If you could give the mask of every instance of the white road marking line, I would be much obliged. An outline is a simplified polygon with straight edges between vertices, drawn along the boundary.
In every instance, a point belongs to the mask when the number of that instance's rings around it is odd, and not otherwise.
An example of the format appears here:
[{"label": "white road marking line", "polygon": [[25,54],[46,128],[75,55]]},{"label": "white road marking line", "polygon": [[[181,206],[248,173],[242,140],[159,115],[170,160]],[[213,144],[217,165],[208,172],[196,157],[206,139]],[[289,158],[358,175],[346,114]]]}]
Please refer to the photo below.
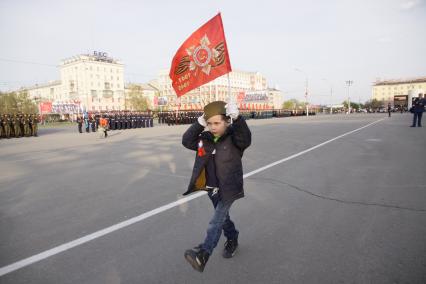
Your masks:
[{"label": "white road marking line", "polygon": [[[22,268],[50,257],[101,237],[134,224],[148,218],[180,205],[190,201],[206,194],[204,191],[191,194],[191,195],[170,203],[157,208],[132,218],[106,228],[64,244],[58,246],[40,253],[0,268],[0,276],[2,276]],[[338,136],[288,157],[274,162],[244,175],[243,178],[246,178],[260,172],[305,154],[334,141],[361,130],[377,123],[385,119],[381,119],[361,127]]]}]

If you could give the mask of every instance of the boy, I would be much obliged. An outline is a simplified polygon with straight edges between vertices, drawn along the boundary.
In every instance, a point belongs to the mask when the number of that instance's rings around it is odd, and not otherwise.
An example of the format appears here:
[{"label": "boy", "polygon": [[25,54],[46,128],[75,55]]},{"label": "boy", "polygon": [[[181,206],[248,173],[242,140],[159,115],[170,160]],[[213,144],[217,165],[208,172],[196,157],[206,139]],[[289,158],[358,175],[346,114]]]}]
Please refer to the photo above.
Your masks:
[{"label": "boy", "polygon": [[[192,175],[188,189],[183,196],[198,190],[206,190],[215,210],[207,230],[207,234],[203,243],[196,247],[185,252],[185,258],[197,271],[202,272],[209,258],[217,244],[223,231],[227,239],[223,253],[224,258],[229,258],[234,255],[238,245],[238,232],[230,218],[229,213],[232,204],[235,200],[244,197],[243,182],[243,172],[241,159],[244,151],[251,143],[251,133],[243,117],[239,115],[238,109],[235,103],[226,104],[222,101],[216,101],[204,106],[204,114],[183,134],[182,143],[186,148],[197,151]],[[203,130],[208,126],[208,131]]]}]

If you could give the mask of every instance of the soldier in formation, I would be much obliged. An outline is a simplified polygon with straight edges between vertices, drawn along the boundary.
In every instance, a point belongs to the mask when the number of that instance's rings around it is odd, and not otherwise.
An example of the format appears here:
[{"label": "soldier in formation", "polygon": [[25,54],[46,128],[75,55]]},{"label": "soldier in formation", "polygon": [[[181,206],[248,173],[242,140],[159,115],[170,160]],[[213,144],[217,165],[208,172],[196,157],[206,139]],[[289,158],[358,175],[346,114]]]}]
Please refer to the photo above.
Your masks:
[{"label": "soldier in formation", "polygon": [[20,113],[16,114],[0,114],[0,139],[5,138],[7,139],[12,138],[38,136],[38,126],[39,120],[38,115],[34,114],[23,114]]}]

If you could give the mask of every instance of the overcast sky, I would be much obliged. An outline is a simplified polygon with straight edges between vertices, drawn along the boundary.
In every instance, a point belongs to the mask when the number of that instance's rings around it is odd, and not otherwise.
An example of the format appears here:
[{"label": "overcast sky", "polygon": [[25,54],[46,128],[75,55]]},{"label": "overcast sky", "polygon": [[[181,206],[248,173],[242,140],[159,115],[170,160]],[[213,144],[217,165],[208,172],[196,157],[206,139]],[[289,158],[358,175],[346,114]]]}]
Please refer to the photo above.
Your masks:
[{"label": "overcast sky", "polygon": [[[258,71],[266,77],[270,86],[278,86],[288,98],[303,99],[305,75],[294,68],[302,69],[308,77],[311,103],[341,103],[347,96],[346,80],[354,80],[350,92],[352,101],[365,101],[371,97],[371,83],[377,78],[401,78],[426,76],[426,3],[422,0],[294,1],[165,1],[161,0],[149,1],[38,1],[0,0],[0,91],[12,90],[20,87],[59,79],[58,65],[61,59],[95,50],[105,52],[125,64],[125,81],[146,82],[155,78],[159,70],[168,68],[177,49],[192,32],[221,10],[233,70]],[[331,85],[333,89],[332,100],[329,95]]]}]

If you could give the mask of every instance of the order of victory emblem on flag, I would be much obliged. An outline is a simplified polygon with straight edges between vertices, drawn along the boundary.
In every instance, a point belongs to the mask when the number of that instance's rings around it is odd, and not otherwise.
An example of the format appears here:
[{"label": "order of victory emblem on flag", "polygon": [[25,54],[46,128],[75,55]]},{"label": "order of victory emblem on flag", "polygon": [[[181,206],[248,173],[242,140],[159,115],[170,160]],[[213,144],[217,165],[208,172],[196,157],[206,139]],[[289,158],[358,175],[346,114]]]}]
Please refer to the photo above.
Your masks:
[{"label": "order of victory emblem on flag", "polygon": [[219,13],[196,31],[185,41],[176,53],[173,59],[169,75],[172,80],[172,85],[178,97],[182,95],[231,71],[231,67],[224,32],[221,16]]}]

